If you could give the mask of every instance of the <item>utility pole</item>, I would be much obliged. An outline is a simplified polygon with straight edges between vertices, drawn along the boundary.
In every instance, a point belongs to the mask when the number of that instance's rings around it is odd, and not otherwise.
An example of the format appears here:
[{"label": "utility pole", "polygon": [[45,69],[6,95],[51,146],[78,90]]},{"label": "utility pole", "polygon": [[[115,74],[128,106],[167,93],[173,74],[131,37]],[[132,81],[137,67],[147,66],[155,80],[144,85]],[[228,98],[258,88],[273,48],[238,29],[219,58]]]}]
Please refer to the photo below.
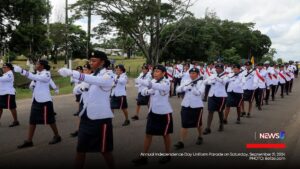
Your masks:
[{"label": "utility pole", "polygon": [[86,58],[90,57],[89,56],[90,44],[90,39],[91,35],[90,37],[91,27],[91,13],[92,7],[91,2],[89,2],[88,7],[87,16],[88,14],[87,18],[88,16],[88,23],[87,34],[87,38],[86,53]]},{"label": "utility pole", "polygon": [[65,67],[67,67],[68,57],[68,0],[65,0]]}]

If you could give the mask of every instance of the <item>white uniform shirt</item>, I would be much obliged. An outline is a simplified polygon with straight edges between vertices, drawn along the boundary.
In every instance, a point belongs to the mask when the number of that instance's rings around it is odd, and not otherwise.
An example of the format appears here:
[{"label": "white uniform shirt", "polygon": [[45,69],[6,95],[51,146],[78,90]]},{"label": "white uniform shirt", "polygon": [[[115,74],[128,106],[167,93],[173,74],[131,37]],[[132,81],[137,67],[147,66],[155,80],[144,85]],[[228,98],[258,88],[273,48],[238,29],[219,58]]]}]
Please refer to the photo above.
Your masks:
[{"label": "white uniform shirt", "polygon": [[35,86],[33,90],[33,100],[34,98],[37,102],[42,103],[50,101],[52,101],[52,99],[49,86],[50,86],[51,75],[50,72],[44,69],[40,72],[35,73],[37,74],[32,74],[32,73],[27,71],[23,71],[22,74],[27,77],[27,78],[32,80],[35,81]]},{"label": "white uniform shirt", "polygon": [[111,96],[126,96],[126,85],[128,81],[128,77],[127,77],[126,73],[122,73],[119,77],[119,79],[117,75],[114,76],[114,85],[112,89]]},{"label": "white uniform shirt", "polygon": [[256,69],[255,73],[254,82],[257,87],[258,85],[258,88],[263,89],[267,88],[266,87],[266,78],[267,74],[266,70],[262,69],[259,71],[259,69]]},{"label": "white uniform shirt", "polygon": [[207,67],[205,70],[204,75],[204,80],[207,79],[213,75],[217,74],[215,68],[210,69],[210,68]]},{"label": "white uniform shirt", "polygon": [[196,85],[194,84],[192,85],[190,84],[192,80],[188,80],[190,81],[187,81],[183,84],[182,84],[175,90],[179,93],[185,92],[184,97],[182,101],[181,106],[186,107],[196,108],[203,107],[202,97],[204,94],[205,87],[204,82],[205,81],[201,80],[197,81]]},{"label": "white uniform shirt", "polygon": [[281,70],[278,74],[278,79],[280,84],[285,84],[286,82],[286,80],[287,78],[284,70]]},{"label": "white uniform shirt", "polygon": [[79,84],[75,87],[73,92],[79,94],[81,94],[80,102],[84,103],[82,104],[86,103],[87,98],[88,94],[88,92],[90,85],[88,83],[84,82],[83,82]]},{"label": "white uniform shirt", "polygon": [[187,81],[192,80],[190,79],[189,70],[186,71],[184,71],[183,70],[182,75],[181,83],[185,83]]},{"label": "white uniform shirt", "polygon": [[82,111],[81,110],[80,115],[81,117],[85,110],[87,111],[87,115],[90,119],[94,120],[99,119],[113,118],[114,116],[111,110],[110,103],[110,93],[114,82],[113,75],[110,73],[104,68],[95,76],[93,75],[80,74],[79,72],[74,73],[76,71],[73,71],[73,79],[74,78],[87,83],[90,85],[89,89],[87,93],[87,97]]},{"label": "white uniform shirt", "polygon": [[291,72],[286,68],[284,72],[286,76],[286,81],[291,81],[292,77]]},{"label": "white uniform shirt", "polygon": [[13,85],[14,83],[14,75],[12,71],[11,70],[7,72],[3,74],[4,75],[0,77],[0,95],[15,95],[15,89]]},{"label": "white uniform shirt", "polygon": [[227,76],[229,76],[228,80],[229,82],[227,90],[227,92],[242,93],[243,93],[243,87],[245,83],[245,79],[242,73],[238,74],[239,75],[234,76],[234,73],[232,73]]},{"label": "white uniform shirt", "polygon": [[136,82],[138,81],[142,79],[142,80],[146,80],[151,81],[152,79],[151,73],[149,73],[149,72],[144,75],[143,71],[141,74],[140,72],[140,75],[136,78],[135,82],[136,81],[135,87],[139,88],[138,89],[138,92],[141,93],[146,87],[141,85],[138,83]]},{"label": "white uniform shirt", "polygon": [[145,96],[150,95],[150,99],[149,112],[151,111],[156,114],[168,114],[173,112],[173,111],[169,102],[169,98],[170,84],[169,80],[165,78],[163,78],[160,82],[156,83],[158,82],[154,79],[150,81],[151,84],[149,88],[145,89],[142,91],[142,95]]},{"label": "white uniform shirt", "polygon": [[206,80],[205,80],[207,84],[211,85],[208,96],[211,97],[215,96],[218,97],[227,97],[227,93],[225,87],[225,86],[228,81],[228,74],[227,76],[226,72],[224,72],[219,75],[221,76],[220,78],[217,74],[213,74]]},{"label": "white uniform shirt", "polygon": [[170,81],[173,80],[173,67],[169,66],[170,67],[166,67],[167,72],[166,73],[168,77],[168,78]]},{"label": "white uniform shirt", "polygon": [[289,65],[288,68],[287,68],[290,73],[291,78],[294,79],[295,78],[294,74],[297,69],[295,65]]},{"label": "white uniform shirt", "polygon": [[266,67],[267,74],[266,78],[266,82],[267,86],[273,85],[275,82],[274,83],[274,78],[275,72],[273,67],[268,67],[267,69]]},{"label": "white uniform shirt", "polygon": [[245,79],[245,84],[243,85],[243,89],[246,90],[254,90],[258,87],[255,85],[258,85],[254,83],[255,71],[254,69],[254,71],[250,69],[249,71],[247,70],[246,70],[242,73]]}]

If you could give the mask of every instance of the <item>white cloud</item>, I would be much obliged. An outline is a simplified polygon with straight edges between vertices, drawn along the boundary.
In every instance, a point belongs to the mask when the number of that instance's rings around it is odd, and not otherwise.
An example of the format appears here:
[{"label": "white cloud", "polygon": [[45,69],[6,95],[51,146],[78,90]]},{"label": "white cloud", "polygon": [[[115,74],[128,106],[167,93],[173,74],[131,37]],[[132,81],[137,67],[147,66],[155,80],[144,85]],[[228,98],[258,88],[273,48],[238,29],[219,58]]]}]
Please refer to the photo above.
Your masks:
[{"label": "white cloud", "polygon": [[[271,39],[273,44],[272,47],[276,48],[278,54],[275,56],[284,58],[284,60],[288,60],[292,59],[296,60],[300,60],[300,0],[199,0],[190,10],[199,18],[204,16],[206,7],[207,8],[214,10],[221,19],[226,19],[241,22],[253,22],[257,24],[255,28],[268,35]],[[54,8],[52,14],[51,21],[55,21],[55,16],[64,15],[65,0],[50,0]],[[87,24],[86,18],[82,20],[78,21],[75,24],[81,25],[84,30],[86,30]],[[93,17],[92,26],[96,26],[100,22],[100,18]],[[77,0],[69,0],[69,3],[73,3]]]}]

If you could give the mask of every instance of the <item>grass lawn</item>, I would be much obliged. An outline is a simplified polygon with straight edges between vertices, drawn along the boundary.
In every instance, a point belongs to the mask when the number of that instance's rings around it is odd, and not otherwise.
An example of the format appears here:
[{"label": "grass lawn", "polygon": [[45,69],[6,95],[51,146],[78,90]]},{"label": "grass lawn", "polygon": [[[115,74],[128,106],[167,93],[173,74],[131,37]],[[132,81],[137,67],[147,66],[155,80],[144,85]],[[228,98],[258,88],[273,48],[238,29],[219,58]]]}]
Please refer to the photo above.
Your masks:
[{"label": "grass lawn", "polygon": [[[59,95],[64,94],[68,94],[72,93],[73,87],[70,83],[70,78],[64,78],[58,75],[57,70],[62,67],[64,67],[64,61],[59,61],[57,65],[54,65],[51,61],[50,64],[52,68],[51,72],[52,78],[57,86],[58,86],[60,91]],[[126,68],[127,74],[130,77],[136,77],[140,72],[142,64],[145,62],[145,59],[140,57],[135,58],[131,59],[125,59],[121,57],[110,57],[110,59],[114,59],[115,61],[115,65],[119,64],[123,64]],[[32,97],[32,93],[30,89],[28,88],[30,81],[30,80],[24,77],[19,74],[15,73],[15,77],[16,97],[17,99],[21,99],[28,98]],[[72,64],[74,68],[80,65],[84,65],[85,64],[87,60],[85,60],[75,59]],[[26,65],[26,61],[13,61],[13,64],[17,64],[23,68],[28,70],[28,68]],[[54,93],[52,90],[52,94],[54,95]]]}]

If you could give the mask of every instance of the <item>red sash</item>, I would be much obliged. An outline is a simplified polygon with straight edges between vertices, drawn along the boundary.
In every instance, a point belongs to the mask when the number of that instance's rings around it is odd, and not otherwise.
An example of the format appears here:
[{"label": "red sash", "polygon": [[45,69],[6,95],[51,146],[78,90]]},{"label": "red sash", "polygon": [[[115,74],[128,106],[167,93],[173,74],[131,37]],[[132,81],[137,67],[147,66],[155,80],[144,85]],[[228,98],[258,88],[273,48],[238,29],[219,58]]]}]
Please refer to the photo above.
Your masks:
[{"label": "red sash", "polygon": [[258,71],[259,70],[256,70],[256,74],[259,79],[264,82],[265,82],[265,80],[260,74]]},{"label": "red sash", "polygon": [[279,71],[279,76],[285,80],[286,80],[286,79],[282,73],[280,72]]},{"label": "red sash", "polygon": [[273,76],[276,80],[277,78],[277,77],[274,73]]},{"label": "red sash", "polygon": [[288,77],[291,77],[287,71],[286,74]]},{"label": "red sash", "polygon": [[207,67],[206,69],[206,73],[207,71],[208,76],[211,76],[211,74],[208,69]]},{"label": "red sash", "polygon": [[270,79],[271,81],[272,79],[272,77],[270,73],[268,73],[268,75]]},{"label": "red sash", "polygon": [[200,67],[200,73],[203,74],[205,73],[203,71]]}]

